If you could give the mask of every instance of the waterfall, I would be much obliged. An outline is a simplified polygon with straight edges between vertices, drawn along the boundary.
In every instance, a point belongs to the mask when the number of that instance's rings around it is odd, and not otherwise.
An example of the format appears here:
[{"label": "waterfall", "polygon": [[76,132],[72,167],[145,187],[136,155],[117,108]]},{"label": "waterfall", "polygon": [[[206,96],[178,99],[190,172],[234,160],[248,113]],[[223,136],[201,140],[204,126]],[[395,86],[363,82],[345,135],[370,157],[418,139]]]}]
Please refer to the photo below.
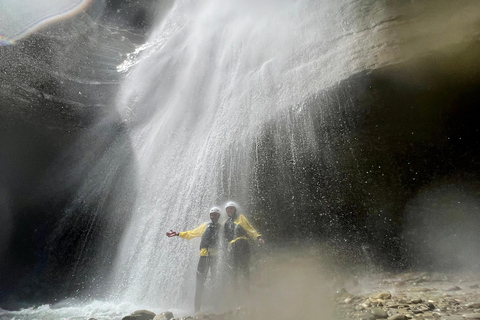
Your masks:
[{"label": "waterfall", "polygon": [[[117,99],[117,106],[123,122],[129,129],[137,165],[137,179],[131,186],[138,186],[132,217],[121,242],[114,266],[112,293],[124,298],[170,307],[174,306],[187,307],[191,305],[198,252],[198,242],[165,237],[165,232],[170,229],[181,231],[191,229],[208,219],[208,208],[232,199],[247,207],[253,161],[252,154],[263,126],[284,111],[294,107],[301,116],[303,102],[309,97],[371,63],[368,57],[353,62],[352,52],[361,51],[355,25],[348,15],[357,11],[356,4],[348,1],[296,1],[288,0],[236,1],[211,0],[207,1],[177,1],[167,16],[153,30],[146,44],[119,68],[128,74]],[[280,134],[276,139],[290,139]],[[308,124],[308,118],[300,120]]]}]

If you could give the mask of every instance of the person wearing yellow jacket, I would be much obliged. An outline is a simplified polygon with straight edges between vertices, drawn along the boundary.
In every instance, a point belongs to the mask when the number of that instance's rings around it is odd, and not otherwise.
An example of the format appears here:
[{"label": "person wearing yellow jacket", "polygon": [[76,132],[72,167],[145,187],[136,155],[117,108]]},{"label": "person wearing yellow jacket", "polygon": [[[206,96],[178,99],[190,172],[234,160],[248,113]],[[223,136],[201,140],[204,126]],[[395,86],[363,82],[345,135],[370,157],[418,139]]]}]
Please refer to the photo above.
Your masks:
[{"label": "person wearing yellow jacket", "polygon": [[228,243],[228,247],[229,255],[228,259],[230,266],[233,270],[234,276],[234,286],[238,288],[239,284],[239,281],[243,281],[246,288],[248,288],[250,261],[250,244],[248,239],[258,240],[260,244],[264,245],[264,239],[250,223],[244,215],[237,212],[238,206],[235,202],[228,202],[225,207],[228,217],[224,224],[224,229],[225,239]]},{"label": "person wearing yellow jacket", "polygon": [[218,221],[220,217],[220,210],[217,206],[210,209],[210,217],[211,221],[210,223],[206,222],[191,231],[177,232],[170,230],[167,234],[168,237],[178,236],[181,238],[189,240],[195,238],[201,237],[200,248],[200,256],[197,268],[196,278],[195,301],[195,312],[200,311],[205,283],[209,269],[212,279],[215,275],[215,269],[217,261],[216,259],[218,252],[219,224]]}]

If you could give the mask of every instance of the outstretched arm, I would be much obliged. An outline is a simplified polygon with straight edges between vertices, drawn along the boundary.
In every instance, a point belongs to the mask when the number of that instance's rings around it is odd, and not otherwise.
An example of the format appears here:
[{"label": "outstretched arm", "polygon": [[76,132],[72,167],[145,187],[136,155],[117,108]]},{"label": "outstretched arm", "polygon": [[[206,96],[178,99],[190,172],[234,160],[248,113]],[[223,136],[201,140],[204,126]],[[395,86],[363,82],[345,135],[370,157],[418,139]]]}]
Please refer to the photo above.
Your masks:
[{"label": "outstretched arm", "polygon": [[166,233],[167,237],[170,237],[179,236],[179,233],[176,232],[172,230],[170,230],[170,231]]},{"label": "outstretched arm", "polygon": [[253,239],[257,239],[260,243],[260,244],[264,244],[264,240],[263,238],[258,232],[249,222],[243,215],[241,215],[239,224],[245,229],[249,236]]},{"label": "outstretched arm", "polygon": [[203,224],[196,228],[190,231],[178,232],[171,230],[165,234],[169,237],[179,236],[180,237],[189,240],[194,238],[201,237],[205,231],[207,226],[207,223],[203,223]]}]

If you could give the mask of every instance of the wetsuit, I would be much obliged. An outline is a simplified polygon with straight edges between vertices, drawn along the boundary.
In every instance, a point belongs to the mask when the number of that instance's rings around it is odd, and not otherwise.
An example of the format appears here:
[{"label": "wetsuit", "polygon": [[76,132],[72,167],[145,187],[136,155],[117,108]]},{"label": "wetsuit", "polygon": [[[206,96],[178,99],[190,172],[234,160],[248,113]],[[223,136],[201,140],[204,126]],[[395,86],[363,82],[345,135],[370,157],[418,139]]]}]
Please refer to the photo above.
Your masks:
[{"label": "wetsuit", "polygon": [[256,239],[262,236],[254,229],[246,218],[241,214],[236,213],[227,219],[224,226],[225,238],[228,242],[229,248],[229,262],[234,274],[234,285],[238,287],[238,282],[241,280],[240,275],[246,283],[249,279],[250,257],[250,244],[247,238]]},{"label": "wetsuit", "polygon": [[201,305],[204,288],[204,286],[209,269],[213,278],[214,278],[216,263],[216,258],[218,251],[217,244],[218,246],[218,236],[219,224],[211,222],[209,223],[205,223],[193,230],[179,233],[179,237],[189,240],[194,238],[201,237],[200,250],[200,256],[197,268],[195,298],[195,312],[199,311]]}]

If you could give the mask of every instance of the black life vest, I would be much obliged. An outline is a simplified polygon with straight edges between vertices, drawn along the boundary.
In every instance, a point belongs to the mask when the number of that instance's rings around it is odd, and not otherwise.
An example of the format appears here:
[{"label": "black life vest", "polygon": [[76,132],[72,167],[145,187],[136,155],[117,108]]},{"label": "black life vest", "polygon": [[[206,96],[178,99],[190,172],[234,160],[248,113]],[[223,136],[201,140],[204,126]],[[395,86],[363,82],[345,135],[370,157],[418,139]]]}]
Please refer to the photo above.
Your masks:
[{"label": "black life vest", "polygon": [[207,227],[201,238],[200,246],[200,250],[204,248],[208,250],[217,248],[218,242],[219,224],[217,223],[210,222],[207,226]]}]

